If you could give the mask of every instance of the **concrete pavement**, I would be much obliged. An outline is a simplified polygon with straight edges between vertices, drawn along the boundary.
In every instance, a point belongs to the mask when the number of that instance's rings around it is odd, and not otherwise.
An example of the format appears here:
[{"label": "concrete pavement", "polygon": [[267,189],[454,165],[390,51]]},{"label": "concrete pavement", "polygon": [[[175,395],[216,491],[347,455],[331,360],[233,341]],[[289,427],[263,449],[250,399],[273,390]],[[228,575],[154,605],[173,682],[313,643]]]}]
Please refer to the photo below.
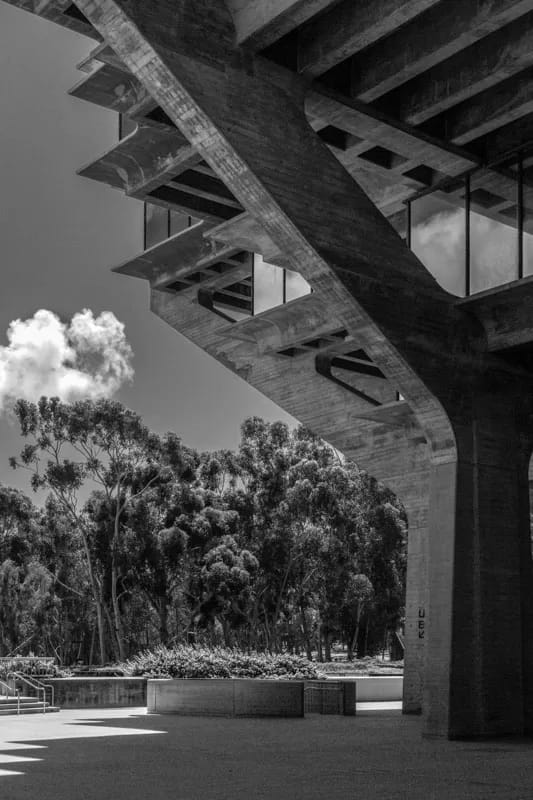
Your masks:
[{"label": "concrete pavement", "polygon": [[467,742],[430,741],[420,738],[420,717],[403,717],[396,711],[362,711],[357,717],[311,716],[304,719],[229,719],[147,715],[144,709],[67,710],[51,716],[1,718],[0,723],[0,797],[5,800],[227,800],[346,800],[352,798],[391,800],[530,800],[533,795],[533,740]]}]

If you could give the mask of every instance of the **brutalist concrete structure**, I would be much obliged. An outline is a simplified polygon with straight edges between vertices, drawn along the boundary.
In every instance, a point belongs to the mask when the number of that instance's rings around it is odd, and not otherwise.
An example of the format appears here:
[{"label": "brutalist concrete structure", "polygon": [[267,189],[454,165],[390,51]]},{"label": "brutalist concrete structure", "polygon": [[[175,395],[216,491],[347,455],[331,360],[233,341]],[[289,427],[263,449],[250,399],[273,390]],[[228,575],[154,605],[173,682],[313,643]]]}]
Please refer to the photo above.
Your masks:
[{"label": "brutalist concrete structure", "polygon": [[[103,0],[10,0],[13,4],[95,38],[95,50],[81,67],[89,74],[72,92],[76,97],[119,111],[135,129],[81,173],[148,202],[194,216],[198,223],[145,251],[118,271],[150,281],[152,311],[392,488],[402,500],[410,517],[404,710],[423,710],[427,734],[454,737],[524,733],[533,731],[533,587],[529,522],[528,469],[533,446],[533,282],[528,273],[526,236],[533,222],[533,171],[528,149],[533,139],[533,0]],[[413,251],[413,213],[437,197],[464,213],[464,289],[448,292]],[[473,214],[517,236],[509,266],[517,272],[473,295],[473,236]],[[313,292],[254,314],[253,253],[304,277]]]}]

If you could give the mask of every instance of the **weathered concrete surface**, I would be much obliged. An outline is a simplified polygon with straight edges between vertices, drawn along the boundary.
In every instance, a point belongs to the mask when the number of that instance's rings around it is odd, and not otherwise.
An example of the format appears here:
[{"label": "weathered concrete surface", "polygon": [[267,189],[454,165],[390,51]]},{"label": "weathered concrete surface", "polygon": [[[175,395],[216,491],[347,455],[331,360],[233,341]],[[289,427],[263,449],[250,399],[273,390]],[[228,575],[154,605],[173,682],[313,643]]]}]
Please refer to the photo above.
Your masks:
[{"label": "weathered concrete surface", "polygon": [[251,717],[301,717],[304,713],[304,681],[236,679],[149,679],[147,689],[147,707],[149,713],[210,716]]},{"label": "weathered concrete surface", "polygon": [[45,679],[45,683],[54,687],[54,703],[62,708],[111,707],[138,707],[146,704],[146,678],[87,678],[82,677],[78,678],[71,678]]}]

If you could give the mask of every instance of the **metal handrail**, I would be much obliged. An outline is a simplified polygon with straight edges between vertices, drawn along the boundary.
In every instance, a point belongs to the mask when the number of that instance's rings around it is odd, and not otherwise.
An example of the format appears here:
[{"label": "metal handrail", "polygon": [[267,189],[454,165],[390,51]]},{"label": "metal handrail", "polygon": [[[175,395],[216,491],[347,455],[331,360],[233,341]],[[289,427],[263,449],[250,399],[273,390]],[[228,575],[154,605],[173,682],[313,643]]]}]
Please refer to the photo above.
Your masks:
[{"label": "metal handrail", "polygon": [[21,656],[14,655],[8,656],[0,657],[0,664],[4,663],[17,661],[20,662],[41,662],[47,664],[52,664],[55,662],[55,658],[46,656]]},{"label": "metal handrail", "polygon": [[17,703],[17,715],[21,714],[20,713],[20,692],[15,687],[11,687],[9,684],[4,682],[5,681],[0,680],[0,684],[6,691],[5,696],[8,697],[13,693],[13,697],[16,697]]},{"label": "metal handrail", "polygon": [[0,681],[0,686],[2,686],[6,691],[6,697],[13,691],[14,691],[10,685],[1,680]]},{"label": "metal handrail", "polygon": [[43,713],[46,713],[46,689],[49,689],[51,693],[51,705],[54,706],[54,687],[49,684],[45,684],[38,680],[33,676],[30,677],[18,672],[10,672],[7,677],[13,677],[14,679],[22,681],[38,692],[43,692]]}]

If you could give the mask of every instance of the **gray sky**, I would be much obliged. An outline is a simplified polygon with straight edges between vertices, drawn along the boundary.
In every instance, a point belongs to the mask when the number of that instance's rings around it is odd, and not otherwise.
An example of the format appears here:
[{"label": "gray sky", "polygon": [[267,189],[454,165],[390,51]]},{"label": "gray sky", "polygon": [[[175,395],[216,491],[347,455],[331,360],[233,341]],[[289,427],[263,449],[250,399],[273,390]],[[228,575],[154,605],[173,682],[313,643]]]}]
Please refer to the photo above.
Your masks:
[{"label": "gray sky", "polygon": [[[74,67],[94,45],[90,40],[1,2],[0,7],[0,161],[0,265],[3,289],[0,305],[0,344],[6,344],[5,330],[14,318],[29,318],[40,308],[50,309],[66,319],[87,306],[96,313],[110,309],[126,326],[126,335],[134,351],[135,378],[133,384],[120,392],[119,399],[140,413],[151,427],[160,431],[175,430],[187,444],[203,449],[235,446],[239,437],[239,425],[246,416],[257,414],[266,418],[291,420],[284,412],[148,312],[148,288],[144,282],[114,275],[109,270],[142,248],[142,205],[105,186],[78,177],[75,171],[112,146],[117,136],[117,115],[68,96],[67,91],[84,76]],[[18,452],[23,441],[13,424],[0,417],[0,481],[28,490],[27,475],[9,469],[8,458]]]}]

